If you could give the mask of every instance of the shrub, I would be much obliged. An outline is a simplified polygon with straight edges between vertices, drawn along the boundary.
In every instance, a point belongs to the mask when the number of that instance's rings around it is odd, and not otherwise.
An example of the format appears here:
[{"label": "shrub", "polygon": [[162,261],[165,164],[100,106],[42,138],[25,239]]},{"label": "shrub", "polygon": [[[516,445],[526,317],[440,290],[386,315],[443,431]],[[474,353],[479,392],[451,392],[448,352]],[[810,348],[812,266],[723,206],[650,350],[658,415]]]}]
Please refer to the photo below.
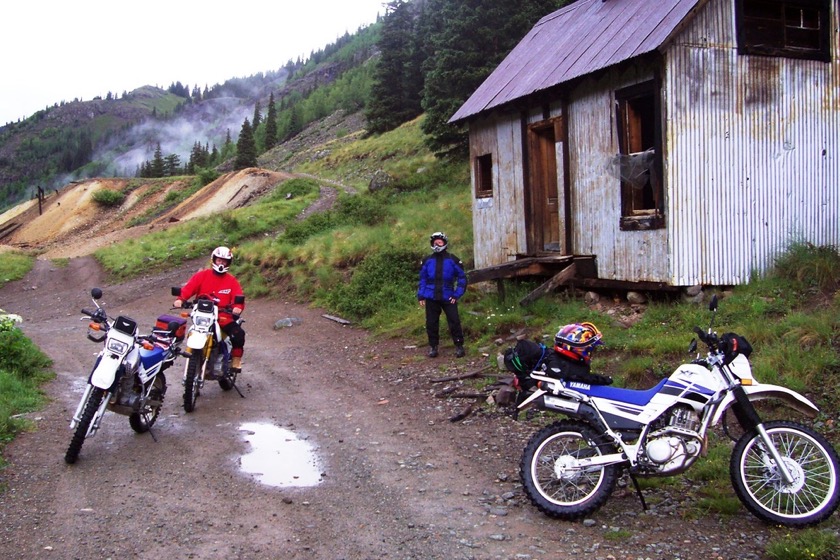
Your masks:
[{"label": "shrub", "polygon": [[93,201],[99,205],[108,208],[121,206],[125,199],[124,193],[110,189],[101,189],[94,192],[92,196]]}]

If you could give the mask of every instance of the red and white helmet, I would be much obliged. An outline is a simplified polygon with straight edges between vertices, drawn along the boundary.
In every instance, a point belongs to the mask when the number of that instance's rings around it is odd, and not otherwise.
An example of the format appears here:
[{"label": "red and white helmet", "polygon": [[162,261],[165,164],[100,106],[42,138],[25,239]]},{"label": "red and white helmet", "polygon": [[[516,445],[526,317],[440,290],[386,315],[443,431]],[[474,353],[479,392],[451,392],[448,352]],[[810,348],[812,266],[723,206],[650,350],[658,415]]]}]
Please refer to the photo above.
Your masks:
[{"label": "red and white helmet", "polygon": [[[223,274],[227,272],[232,262],[233,256],[231,250],[227,247],[223,246],[219,246],[212,252],[211,259],[211,265],[214,271],[219,274]],[[221,259],[225,261],[224,263],[217,263],[215,259]]]}]

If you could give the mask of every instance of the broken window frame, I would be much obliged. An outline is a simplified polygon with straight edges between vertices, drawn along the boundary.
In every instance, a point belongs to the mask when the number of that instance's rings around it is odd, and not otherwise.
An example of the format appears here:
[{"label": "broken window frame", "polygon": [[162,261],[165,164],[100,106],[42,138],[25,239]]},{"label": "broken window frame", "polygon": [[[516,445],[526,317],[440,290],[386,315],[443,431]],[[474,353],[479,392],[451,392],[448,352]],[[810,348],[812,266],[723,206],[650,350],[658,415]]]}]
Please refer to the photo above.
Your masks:
[{"label": "broken window frame", "polygon": [[480,155],[474,157],[475,189],[475,198],[477,199],[493,197],[493,172],[492,155],[489,153]]},{"label": "broken window frame", "polygon": [[651,80],[615,91],[619,149],[618,164],[621,186],[621,207],[620,228],[623,232],[665,228],[664,207],[664,192],[662,182],[662,125],[659,80]]},{"label": "broken window frame", "polygon": [[736,22],[738,49],[739,55],[754,55],[816,60],[826,62],[831,62],[831,17],[829,0],[736,0]]}]

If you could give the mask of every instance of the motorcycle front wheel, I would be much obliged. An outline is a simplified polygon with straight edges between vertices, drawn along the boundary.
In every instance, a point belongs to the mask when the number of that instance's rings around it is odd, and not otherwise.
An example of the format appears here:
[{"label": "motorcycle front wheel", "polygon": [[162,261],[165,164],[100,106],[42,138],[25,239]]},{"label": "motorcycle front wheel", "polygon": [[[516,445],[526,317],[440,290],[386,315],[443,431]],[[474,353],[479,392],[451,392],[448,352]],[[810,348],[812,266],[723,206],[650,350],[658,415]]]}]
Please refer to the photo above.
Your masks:
[{"label": "motorcycle front wheel", "polygon": [[185,389],[184,393],[183,404],[185,412],[189,413],[194,411],[199,392],[201,379],[201,371],[204,360],[202,351],[196,350],[188,357],[184,385]]},{"label": "motorcycle front wheel", "polygon": [[129,423],[132,429],[137,433],[144,433],[149,431],[156,421],[160,413],[167,387],[165,377],[161,372],[152,380],[152,387],[149,393],[147,404],[141,412],[133,413],[129,416]]},{"label": "motorcycle front wheel", "polygon": [[102,388],[93,387],[83,411],[82,415],[76,427],[69,446],[64,457],[66,463],[71,464],[75,463],[79,455],[81,448],[94,417],[102,402],[105,392]]},{"label": "motorcycle front wheel", "polygon": [[566,520],[573,520],[594,512],[602,506],[613,492],[618,478],[618,465],[579,467],[577,460],[612,452],[608,439],[584,422],[562,421],[550,425],[537,432],[526,445],[520,464],[520,475],[524,489],[530,500],[539,510],[551,517]]},{"label": "motorcycle front wheel", "polygon": [[790,527],[802,527],[816,524],[828,518],[837,508],[840,501],[840,487],[838,483],[838,472],[840,465],[837,453],[825,437],[805,426],[792,421],[770,421],[762,425],[781,456],[782,460],[793,479],[790,483],[785,481],[776,463],[758,432],[754,430],[743,435],[735,445],[730,462],[730,477],[737,496],[747,509],[757,517],[765,521]]}]

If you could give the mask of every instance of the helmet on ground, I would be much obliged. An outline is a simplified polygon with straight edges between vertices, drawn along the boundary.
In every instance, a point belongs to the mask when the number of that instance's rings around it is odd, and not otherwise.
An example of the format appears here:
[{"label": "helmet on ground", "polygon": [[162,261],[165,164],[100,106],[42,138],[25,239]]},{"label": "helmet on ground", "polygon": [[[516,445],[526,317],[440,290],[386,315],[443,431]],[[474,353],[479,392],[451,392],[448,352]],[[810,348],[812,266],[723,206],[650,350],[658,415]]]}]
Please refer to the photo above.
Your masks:
[{"label": "helmet on ground", "polygon": [[602,344],[602,335],[595,325],[591,323],[586,322],[569,324],[561,327],[555,336],[555,351],[561,354],[578,360],[585,363],[589,363],[593,352],[596,347]]},{"label": "helmet on ground", "polygon": [[[430,235],[430,246],[434,252],[441,252],[447,249],[448,245],[448,239],[446,235],[442,232],[438,231]],[[435,240],[439,239],[443,241],[443,245],[435,245]]]},{"label": "helmet on ground", "polygon": [[[212,252],[211,259],[211,265],[214,271],[219,274],[223,274],[228,271],[233,258],[231,250],[227,247],[223,246],[219,246]],[[218,263],[217,264],[216,259],[221,259],[226,262]]]}]

